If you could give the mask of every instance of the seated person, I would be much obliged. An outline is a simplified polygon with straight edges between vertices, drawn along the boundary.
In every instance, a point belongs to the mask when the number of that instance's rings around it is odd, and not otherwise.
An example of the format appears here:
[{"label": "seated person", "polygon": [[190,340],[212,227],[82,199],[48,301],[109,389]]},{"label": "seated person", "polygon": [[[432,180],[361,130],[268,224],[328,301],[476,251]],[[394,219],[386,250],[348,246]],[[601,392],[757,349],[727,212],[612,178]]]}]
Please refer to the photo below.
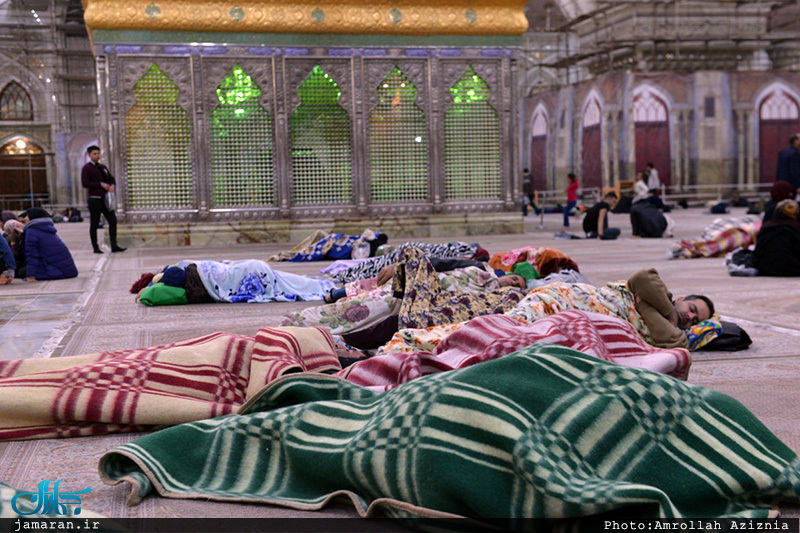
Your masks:
[{"label": "seated person", "polygon": [[789,199],[794,199],[794,188],[790,183],[782,181],[775,181],[770,190],[770,200],[766,202],[764,214],[762,221],[766,222],[772,219],[775,208],[779,202]]},{"label": "seated person", "polygon": [[16,219],[12,219],[5,222],[3,229],[4,236],[8,243],[13,254],[16,265],[15,277],[22,279],[26,278],[26,262],[24,252],[24,242],[23,238],[24,228],[24,224]]},{"label": "seated person", "polygon": [[636,180],[634,184],[634,194],[633,203],[641,201],[646,200],[650,191],[647,184],[647,178],[649,175],[649,173],[645,171],[641,171],[636,173]]},{"label": "seated person", "polygon": [[619,200],[615,192],[610,192],[605,195],[603,200],[597,203],[587,211],[583,221],[583,228],[588,238],[598,238],[606,240],[616,239],[620,234],[619,228],[608,228],[608,213],[613,210]]},{"label": "seated person", "polygon": [[752,255],[751,262],[752,266],[758,270],[758,274],[764,276],[776,276],[795,277],[800,276],[800,222],[798,222],[798,203],[793,200],[787,199],[778,203],[774,209],[774,214],[771,219],[763,223],[762,227],[757,236],[755,249]]},{"label": "seated person", "polygon": [[24,243],[22,245],[26,263],[25,281],[33,282],[39,280],[52,280],[72,278],[77,277],[78,272],[68,248],[58,235],[52,219],[46,211],[33,207],[26,212],[26,218],[30,219],[25,225],[23,235]]},{"label": "seated person", "polygon": [[15,274],[16,264],[13,253],[8,243],[5,238],[0,237],[0,285],[4,285],[10,283],[13,279]]},{"label": "seated person", "polygon": [[655,206],[661,210],[665,210],[665,205],[658,194],[658,189],[651,189],[648,193],[645,201]]},{"label": "seated person", "polygon": [[666,230],[668,225],[667,219],[661,210],[654,205],[646,201],[639,201],[633,205],[630,212],[630,217],[633,237],[652,238],[661,238]]}]

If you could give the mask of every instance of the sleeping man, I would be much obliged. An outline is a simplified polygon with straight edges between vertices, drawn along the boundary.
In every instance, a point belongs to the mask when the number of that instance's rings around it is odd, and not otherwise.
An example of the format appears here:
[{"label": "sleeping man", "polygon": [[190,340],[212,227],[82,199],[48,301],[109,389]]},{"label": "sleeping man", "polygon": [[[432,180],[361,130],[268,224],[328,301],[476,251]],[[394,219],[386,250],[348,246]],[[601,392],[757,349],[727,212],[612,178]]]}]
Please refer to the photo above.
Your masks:
[{"label": "sleeping man", "polygon": [[[575,309],[619,317],[629,322],[647,343],[657,347],[695,349],[699,346],[691,342],[687,332],[695,325],[712,317],[715,311],[713,303],[705,296],[691,295],[674,298],[654,268],[639,270],[626,281],[611,282],[600,288],[584,283],[554,283],[531,290],[514,308],[503,314],[529,324],[541,318],[571,309]],[[462,323],[423,329],[404,329],[399,331],[383,350],[387,353],[402,351],[431,350],[443,339],[461,327]]]}]

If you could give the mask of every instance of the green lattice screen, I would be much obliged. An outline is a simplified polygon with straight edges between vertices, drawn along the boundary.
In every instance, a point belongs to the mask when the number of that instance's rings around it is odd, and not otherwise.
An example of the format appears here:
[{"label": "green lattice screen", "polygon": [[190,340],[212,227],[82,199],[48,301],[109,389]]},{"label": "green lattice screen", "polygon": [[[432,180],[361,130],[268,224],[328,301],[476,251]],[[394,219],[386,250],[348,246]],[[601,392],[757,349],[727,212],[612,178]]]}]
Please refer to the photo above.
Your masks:
[{"label": "green lattice screen", "polygon": [[385,202],[424,200],[428,196],[427,173],[427,139],[425,114],[415,103],[417,92],[415,87],[399,68],[395,67],[387,77],[382,81],[377,90],[378,103],[369,116],[369,150],[371,198],[376,201]]},{"label": "green lattice screen", "polygon": [[126,122],[128,198],[130,209],[173,208],[194,207],[191,154],[190,155],[191,128],[186,112],[177,104],[179,89],[157,65],[153,64],[141,79],[135,85],[133,91],[136,103],[127,113]]},{"label": "green lattice screen", "polygon": [[291,129],[293,189],[293,204],[352,203],[351,151],[350,118],[338,102],[341,92],[335,81],[319,66],[315,66],[312,72],[299,88],[300,105],[291,113]]},{"label": "green lattice screen", "polygon": [[472,67],[468,67],[465,73],[450,90],[453,102],[445,113],[445,187],[447,199],[466,199],[499,198],[501,193],[500,136],[499,117],[489,102],[490,91],[488,85],[476,73]]},{"label": "green lattice screen", "polygon": [[219,104],[213,112],[210,124],[211,132],[211,166],[213,190],[213,205],[218,206],[269,205],[274,204],[274,186],[272,128],[270,116],[261,106],[259,102],[261,91],[253,79],[237,64],[232,71],[218,87],[216,91]]}]

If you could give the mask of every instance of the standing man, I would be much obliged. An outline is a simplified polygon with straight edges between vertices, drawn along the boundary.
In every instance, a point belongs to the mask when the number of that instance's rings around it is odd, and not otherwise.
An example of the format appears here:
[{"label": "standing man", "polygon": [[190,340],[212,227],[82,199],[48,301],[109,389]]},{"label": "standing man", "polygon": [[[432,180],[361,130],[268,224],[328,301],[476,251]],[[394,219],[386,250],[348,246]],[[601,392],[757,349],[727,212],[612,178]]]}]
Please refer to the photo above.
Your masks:
[{"label": "standing man", "polygon": [[115,179],[106,166],[99,163],[101,152],[98,146],[92,145],[87,150],[90,160],[82,169],[81,178],[83,187],[87,189],[88,201],[88,206],[90,214],[90,237],[94,253],[102,253],[97,240],[97,231],[100,221],[101,213],[107,220],[112,252],[124,252],[126,248],[119,247],[116,240],[116,219],[115,212],[106,207],[105,197],[107,193],[113,193],[115,189]]},{"label": "standing man", "polygon": [[782,181],[790,183],[796,192],[800,185],[800,134],[793,134],[789,140],[789,146],[779,152],[776,181]]},{"label": "standing man", "polygon": [[648,179],[648,187],[651,191],[655,189],[657,194],[660,194],[660,190],[661,184],[658,172],[654,167],[653,162],[647,162],[647,171],[649,172]]}]

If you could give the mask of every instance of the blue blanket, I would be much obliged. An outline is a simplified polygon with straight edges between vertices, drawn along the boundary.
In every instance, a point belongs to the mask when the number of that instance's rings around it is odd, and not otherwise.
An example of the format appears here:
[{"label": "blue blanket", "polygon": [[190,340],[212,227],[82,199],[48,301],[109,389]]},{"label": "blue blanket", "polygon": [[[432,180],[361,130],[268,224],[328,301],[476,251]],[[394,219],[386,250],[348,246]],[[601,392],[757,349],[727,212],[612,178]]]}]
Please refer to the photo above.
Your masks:
[{"label": "blue blanket", "polygon": [[196,261],[198,272],[205,288],[216,301],[235,303],[240,302],[300,301],[321,300],[336,284],[329,280],[276,271],[264,261],[252,259],[235,261]]}]

